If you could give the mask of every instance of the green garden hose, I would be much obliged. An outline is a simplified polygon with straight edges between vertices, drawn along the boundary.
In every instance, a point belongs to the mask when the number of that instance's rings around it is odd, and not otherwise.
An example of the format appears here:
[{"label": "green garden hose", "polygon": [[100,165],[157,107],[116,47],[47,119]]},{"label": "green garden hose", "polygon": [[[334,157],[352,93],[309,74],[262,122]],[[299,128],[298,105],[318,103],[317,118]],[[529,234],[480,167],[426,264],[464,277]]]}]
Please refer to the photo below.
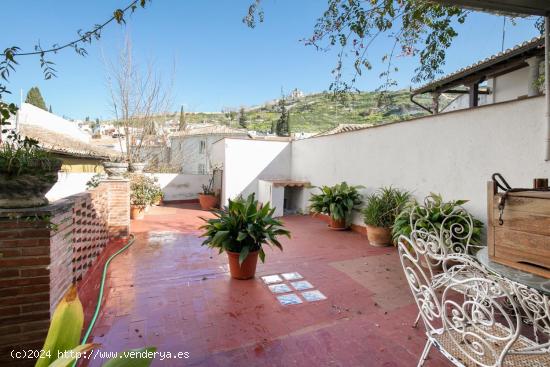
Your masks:
[{"label": "green garden hose", "polygon": [[[87,329],[82,340],[81,344],[85,344],[89,337],[97,319],[101,306],[104,290],[105,281],[106,281],[107,270],[110,263],[114,258],[129,248],[135,241],[135,236],[131,234],[128,243],[108,258],[104,265],[103,270],[97,302],[93,316]],[[72,366],[74,367],[78,361],[75,361]]]}]

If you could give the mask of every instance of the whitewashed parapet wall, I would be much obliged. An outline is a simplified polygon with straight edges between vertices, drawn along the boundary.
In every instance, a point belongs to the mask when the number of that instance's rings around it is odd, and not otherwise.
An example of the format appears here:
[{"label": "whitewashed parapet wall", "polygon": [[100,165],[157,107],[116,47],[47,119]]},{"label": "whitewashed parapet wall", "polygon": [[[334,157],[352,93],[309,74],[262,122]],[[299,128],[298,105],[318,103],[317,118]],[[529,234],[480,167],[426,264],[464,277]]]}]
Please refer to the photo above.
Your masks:
[{"label": "whitewashed parapet wall", "polygon": [[[494,172],[501,172],[513,187],[531,187],[533,177],[550,177],[550,162],[544,162],[545,134],[545,113],[543,96],[421,118],[410,121],[379,126],[359,131],[296,141],[292,142],[291,175],[293,179],[310,181],[314,185],[330,185],[346,180],[349,184],[365,184],[367,193],[381,186],[390,185],[412,191],[419,199],[432,192],[440,193],[447,199],[469,199],[468,210],[484,221],[486,217],[486,183]],[[307,204],[307,194],[301,203],[304,208]],[[361,223],[361,218],[357,215],[354,222]]]},{"label": "whitewashed parapet wall", "polygon": [[[198,193],[202,191],[202,184],[208,184],[210,175],[155,173],[149,175],[157,178],[158,182],[162,189],[164,194],[164,199],[168,201],[189,200],[198,199]],[[82,192],[86,190],[86,183],[95,175],[92,173],[73,173],[59,172],[58,177],[58,181],[46,195],[49,200],[53,201],[73,195]]]},{"label": "whitewashed parapet wall", "polygon": [[223,167],[223,177],[221,198],[224,205],[229,198],[235,198],[241,195],[246,196],[251,193],[258,193],[258,179],[286,179],[290,178],[291,144],[288,142],[244,139],[234,138],[226,138],[215,143],[212,148],[212,163],[219,167]]}]

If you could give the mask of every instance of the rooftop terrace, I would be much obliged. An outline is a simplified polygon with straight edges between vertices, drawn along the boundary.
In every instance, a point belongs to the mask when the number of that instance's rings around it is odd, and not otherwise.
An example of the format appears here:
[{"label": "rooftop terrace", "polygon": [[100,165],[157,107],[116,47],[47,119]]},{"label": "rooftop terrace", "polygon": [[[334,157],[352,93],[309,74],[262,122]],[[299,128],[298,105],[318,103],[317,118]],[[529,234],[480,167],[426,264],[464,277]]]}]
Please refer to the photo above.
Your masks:
[{"label": "rooftop terrace", "polygon": [[[410,327],[418,311],[407,287],[396,249],[371,247],[364,236],[357,233],[331,231],[323,221],[307,216],[289,216],[282,219],[292,233],[292,239],[283,239],[284,252],[268,251],[265,264],[259,264],[255,279],[245,281],[233,280],[228,274],[227,259],[200,245],[202,241],[199,237],[200,216],[212,215],[191,204],[185,206],[153,207],[143,221],[132,222],[132,232],[136,234],[136,242],[110,265],[104,304],[98,321],[93,329],[92,340],[103,345],[102,351],[118,351],[150,345],[162,352],[189,352],[189,359],[155,360],[152,365],[221,366],[412,366],[416,364],[425,342],[424,329]],[[300,304],[283,305],[262,280],[263,276],[297,272],[327,299],[309,302],[295,289]],[[436,352],[425,366],[443,366],[448,365]],[[100,360],[92,360],[91,366],[101,366]],[[82,294],[83,302],[95,296]],[[291,288],[290,281],[283,281]]]}]

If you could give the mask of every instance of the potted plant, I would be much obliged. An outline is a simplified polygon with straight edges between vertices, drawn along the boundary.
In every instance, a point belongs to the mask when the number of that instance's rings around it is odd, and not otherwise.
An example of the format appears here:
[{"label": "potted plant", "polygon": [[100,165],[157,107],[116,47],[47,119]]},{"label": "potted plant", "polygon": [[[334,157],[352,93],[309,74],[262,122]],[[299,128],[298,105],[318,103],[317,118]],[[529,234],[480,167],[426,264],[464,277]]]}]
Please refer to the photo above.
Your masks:
[{"label": "potted plant", "polygon": [[159,187],[154,190],[153,201],[152,205],[157,206],[161,205],[164,197],[164,194],[161,188]]},{"label": "potted plant", "polygon": [[365,202],[365,206],[362,211],[364,218],[364,222],[367,227],[367,236],[370,244],[376,247],[387,246],[391,244],[392,240],[392,235],[391,230],[396,218],[410,200],[410,194],[409,192],[390,187],[383,187],[374,193],[366,197]]},{"label": "potted plant", "polygon": [[357,191],[364,186],[352,186],[344,182],[331,187],[322,185],[320,194],[313,194],[310,199],[310,210],[315,213],[327,214],[330,218],[330,228],[337,230],[346,230],[351,224],[351,218],[353,210],[357,208],[362,202],[362,195]]},{"label": "potted plant", "polygon": [[146,208],[154,202],[154,193],[156,192],[157,188],[156,182],[151,178],[147,176],[139,174],[132,174],[130,177],[130,199],[131,205],[130,210],[131,219],[142,219]]},{"label": "potted plant", "polygon": [[202,210],[210,210],[216,208],[218,205],[218,198],[215,193],[213,188],[214,174],[212,174],[207,185],[202,184],[202,192],[198,194],[199,198],[199,202]]},{"label": "potted plant", "polygon": [[201,245],[217,249],[220,253],[225,251],[228,255],[230,272],[232,277],[238,279],[249,279],[254,277],[258,256],[263,263],[265,259],[265,253],[262,247],[265,244],[276,247],[282,250],[282,246],[277,237],[283,235],[290,238],[290,232],[284,228],[281,222],[273,217],[274,209],[267,204],[263,206],[259,205],[253,193],[245,199],[241,198],[234,200],[229,200],[228,206],[214,211],[215,219],[203,219],[207,222],[200,228],[206,231],[201,235],[207,239]]},{"label": "potted plant", "polygon": [[[468,202],[466,200],[444,201],[441,195],[432,193],[426,197],[422,205],[415,201],[409,202],[397,217],[392,228],[392,235],[395,244],[400,235],[410,237],[413,223],[416,229],[422,229],[439,235],[443,225],[448,237],[443,239],[447,247],[454,247],[452,252],[461,252],[468,246],[471,256],[483,246],[482,237],[483,223],[479,220],[473,217],[464,209],[459,207]],[[469,228],[471,223],[474,228]],[[467,233],[471,230],[471,236]]]},{"label": "potted plant", "polygon": [[111,157],[110,156],[110,160],[102,162],[103,167],[109,179],[123,179],[125,174],[128,170],[128,164],[123,157],[119,156]]},{"label": "potted plant", "polygon": [[0,144],[0,208],[22,208],[43,206],[49,204],[45,196],[58,179],[58,173],[63,162],[40,148],[37,140],[26,137],[24,138],[13,130],[3,129],[7,140]]}]

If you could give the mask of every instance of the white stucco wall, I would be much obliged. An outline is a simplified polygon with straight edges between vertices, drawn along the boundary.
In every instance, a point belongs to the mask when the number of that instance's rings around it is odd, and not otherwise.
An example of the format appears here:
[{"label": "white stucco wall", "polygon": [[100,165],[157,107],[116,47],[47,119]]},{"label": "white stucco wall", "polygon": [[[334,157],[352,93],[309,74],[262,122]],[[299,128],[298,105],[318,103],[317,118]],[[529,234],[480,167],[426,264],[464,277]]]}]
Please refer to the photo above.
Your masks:
[{"label": "white stucco wall", "polygon": [[509,73],[493,78],[493,99],[495,103],[514,100],[521,96],[527,96],[528,92],[529,68],[525,67]]},{"label": "white stucco wall", "polygon": [[258,194],[258,179],[282,179],[290,177],[290,169],[291,147],[290,142],[236,139],[226,138],[221,142],[216,144],[223,144],[224,153],[222,158],[216,153],[217,161],[223,161],[223,168],[224,172],[223,180],[222,203],[227,203],[227,198],[234,198],[240,195],[246,196],[253,192]]},{"label": "white stucco wall", "polygon": [[[210,177],[209,175],[192,175],[178,174],[157,173],[146,175],[156,177],[165,195],[165,200],[189,200],[198,198],[198,193],[201,192],[203,184],[207,184]],[[86,184],[95,173],[71,173],[59,172],[58,177],[58,181],[51,189],[46,196],[50,201],[54,201],[66,197],[82,192],[86,190]]]},{"label": "white stucco wall", "polygon": [[202,191],[202,184],[208,184],[210,177],[209,175],[181,174],[157,173],[147,175],[157,177],[158,182],[162,189],[164,194],[164,200],[168,201],[179,200],[189,200],[198,198],[198,193]]},{"label": "white stucco wall", "polygon": [[86,184],[96,173],[80,173],[58,172],[58,180],[56,184],[50,189],[46,196],[50,202],[82,192],[86,190]]},{"label": "white stucco wall", "polygon": [[[361,184],[367,187],[366,192],[371,192],[378,187],[390,185],[412,191],[419,199],[432,192],[440,193],[447,199],[469,199],[467,206],[474,215],[484,220],[486,216],[486,183],[494,172],[501,172],[511,185],[517,187],[531,187],[533,177],[550,177],[550,163],[544,161],[545,133],[545,119],[544,98],[538,97],[422,118],[410,121],[380,126],[353,132],[296,141],[292,142],[291,175],[293,179],[310,181],[314,185],[331,185],[345,180],[351,184]],[[307,205],[307,194],[302,201],[303,208]],[[357,217],[354,222],[361,223],[361,218]]]}]

